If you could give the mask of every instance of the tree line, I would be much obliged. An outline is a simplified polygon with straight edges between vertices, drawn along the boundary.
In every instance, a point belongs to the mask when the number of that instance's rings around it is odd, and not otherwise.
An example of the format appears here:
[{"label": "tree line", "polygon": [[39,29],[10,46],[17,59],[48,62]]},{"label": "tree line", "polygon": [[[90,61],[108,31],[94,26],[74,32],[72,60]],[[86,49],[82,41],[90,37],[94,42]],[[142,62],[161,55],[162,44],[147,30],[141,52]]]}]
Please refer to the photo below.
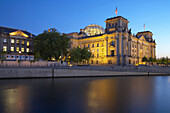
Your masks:
[{"label": "tree line", "polygon": [[146,62],[150,64],[157,63],[158,65],[161,64],[165,65],[169,65],[170,62],[168,57],[164,57],[156,59],[157,58],[151,58],[153,57],[148,58],[144,56],[142,59],[142,62]]}]

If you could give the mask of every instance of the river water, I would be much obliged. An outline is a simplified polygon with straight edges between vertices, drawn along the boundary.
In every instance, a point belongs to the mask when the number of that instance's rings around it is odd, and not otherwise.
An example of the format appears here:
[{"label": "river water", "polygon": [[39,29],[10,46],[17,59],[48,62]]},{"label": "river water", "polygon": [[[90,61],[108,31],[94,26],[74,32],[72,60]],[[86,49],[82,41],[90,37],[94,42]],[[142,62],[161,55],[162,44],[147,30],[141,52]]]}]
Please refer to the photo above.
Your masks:
[{"label": "river water", "polygon": [[124,77],[102,78],[70,78],[48,79],[20,79],[0,80],[0,113],[170,113],[170,77],[166,76],[162,77]]}]

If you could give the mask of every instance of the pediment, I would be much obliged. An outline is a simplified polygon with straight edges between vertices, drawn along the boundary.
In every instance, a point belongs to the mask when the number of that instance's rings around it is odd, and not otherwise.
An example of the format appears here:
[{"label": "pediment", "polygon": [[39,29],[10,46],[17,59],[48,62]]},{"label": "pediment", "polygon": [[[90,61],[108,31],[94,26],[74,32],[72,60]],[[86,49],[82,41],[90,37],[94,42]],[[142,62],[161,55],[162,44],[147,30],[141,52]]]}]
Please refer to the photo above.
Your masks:
[{"label": "pediment", "polygon": [[142,35],[139,37],[139,40],[146,41],[145,37]]},{"label": "pediment", "polygon": [[14,32],[9,33],[11,37],[12,36],[15,36],[26,37],[26,38],[29,37],[28,35],[23,32],[19,30]]}]

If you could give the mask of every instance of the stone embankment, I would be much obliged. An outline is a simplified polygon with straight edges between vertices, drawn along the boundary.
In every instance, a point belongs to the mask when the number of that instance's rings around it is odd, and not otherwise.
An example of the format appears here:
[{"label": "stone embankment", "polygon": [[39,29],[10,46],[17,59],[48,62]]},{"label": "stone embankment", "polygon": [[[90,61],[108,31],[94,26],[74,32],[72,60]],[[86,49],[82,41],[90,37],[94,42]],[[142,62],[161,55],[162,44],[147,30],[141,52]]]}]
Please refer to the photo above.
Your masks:
[{"label": "stone embankment", "polygon": [[105,77],[122,76],[155,76],[166,75],[170,75],[170,67],[156,67],[143,66],[139,67],[131,66],[133,67],[111,66],[78,66],[68,67],[64,66],[66,67],[51,67],[41,68],[43,67],[35,68],[28,67],[22,68],[8,68],[6,67],[0,68],[0,78],[48,78],[67,77]]}]

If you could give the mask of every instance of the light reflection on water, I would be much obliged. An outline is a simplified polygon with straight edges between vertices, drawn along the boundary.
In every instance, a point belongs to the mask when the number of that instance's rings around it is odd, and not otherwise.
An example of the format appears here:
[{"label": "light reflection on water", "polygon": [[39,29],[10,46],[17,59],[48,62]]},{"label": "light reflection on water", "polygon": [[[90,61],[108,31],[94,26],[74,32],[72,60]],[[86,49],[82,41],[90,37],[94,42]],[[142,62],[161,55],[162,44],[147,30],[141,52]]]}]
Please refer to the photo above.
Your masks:
[{"label": "light reflection on water", "polygon": [[0,113],[62,113],[169,113],[170,111],[170,77],[126,77],[104,78],[79,78],[57,79],[24,79],[4,80],[0,80]]}]

